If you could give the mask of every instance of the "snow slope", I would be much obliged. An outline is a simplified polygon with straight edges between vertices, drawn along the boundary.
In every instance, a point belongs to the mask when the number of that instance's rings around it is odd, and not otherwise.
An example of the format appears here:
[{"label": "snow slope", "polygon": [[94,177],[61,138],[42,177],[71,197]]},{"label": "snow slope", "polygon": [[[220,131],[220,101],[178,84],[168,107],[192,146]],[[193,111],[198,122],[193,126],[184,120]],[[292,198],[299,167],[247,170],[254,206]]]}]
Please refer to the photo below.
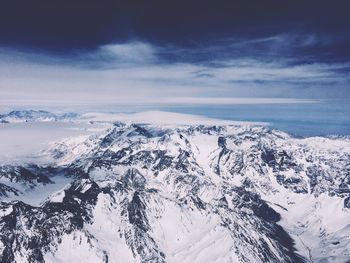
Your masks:
[{"label": "snow slope", "polygon": [[[346,138],[295,138],[285,133],[254,124],[221,123],[190,117],[188,121],[180,116],[164,114],[158,118],[169,119],[167,123],[150,117],[159,113],[145,113],[121,118],[106,130],[95,134],[69,138],[52,143],[45,151],[46,160],[50,160],[46,166],[13,168],[6,166],[0,174],[0,192],[4,193],[0,207],[0,261],[5,262],[345,262],[350,260],[350,187],[350,140]],[[61,176],[68,182],[47,191],[43,202],[27,202],[22,189],[46,189],[46,185],[55,185],[54,179]],[[116,121],[99,117],[95,121]],[[23,172],[11,173],[12,169]],[[14,199],[16,190],[19,197]]]},{"label": "snow slope", "polygon": [[29,122],[42,122],[63,121],[70,121],[78,118],[79,115],[75,113],[53,113],[41,110],[15,110],[8,113],[0,115],[0,123],[8,123]]}]

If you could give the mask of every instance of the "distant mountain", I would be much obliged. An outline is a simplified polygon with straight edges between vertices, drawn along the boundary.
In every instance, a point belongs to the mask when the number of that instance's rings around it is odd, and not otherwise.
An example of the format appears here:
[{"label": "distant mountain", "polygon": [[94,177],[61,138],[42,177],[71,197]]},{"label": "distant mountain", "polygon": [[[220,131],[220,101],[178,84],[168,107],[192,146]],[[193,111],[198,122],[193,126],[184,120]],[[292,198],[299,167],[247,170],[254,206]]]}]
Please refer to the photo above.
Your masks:
[{"label": "distant mountain", "polygon": [[[45,152],[55,160],[52,167],[15,167],[7,166],[0,169],[0,193],[4,193],[0,207],[0,262],[7,262],[345,262],[350,259],[350,140],[345,138],[313,138],[297,139],[285,133],[259,126],[237,125],[155,125],[117,122],[102,135],[93,135],[83,141],[72,138],[55,143]],[[58,175],[69,179],[65,186],[51,193],[38,206],[24,200],[16,201],[16,195],[21,196],[52,185]]]},{"label": "distant mountain", "polygon": [[27,122],[44,122],[55,121],[72,120],[77,118],[79,114],[73,113],[69,113],[55,114],[50,112],[39,110],[15,110],[17,111],[12,111],[6,114],[0,115],[0,123],[6,123]]}]

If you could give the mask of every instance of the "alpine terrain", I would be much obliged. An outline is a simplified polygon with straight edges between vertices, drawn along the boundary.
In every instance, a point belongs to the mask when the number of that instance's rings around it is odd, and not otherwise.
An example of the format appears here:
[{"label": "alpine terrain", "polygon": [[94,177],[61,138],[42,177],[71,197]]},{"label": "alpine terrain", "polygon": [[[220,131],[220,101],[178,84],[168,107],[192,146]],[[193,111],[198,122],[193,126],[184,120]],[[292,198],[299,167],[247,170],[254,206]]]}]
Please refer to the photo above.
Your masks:
[{"label": "alpine terrain", "polygon": [[[209,123],[165,124],[123,120],[107,123],[104,130],[88,135],[76,136],[53,142],[47,147],[32,162],[2,162],[0,169],[0,262],[170,262],[215,262],[219,263],[230,262],[347,262],[350,258],[350,139],[346,137],[322,137],[298,138],[262,125]],[[3,125],[9,125],[10,119],[23,120],[24,116],[17,112],[2,117]],[[53,122],[66,116],[49,115]],[[48,121],[44,112],[39,112],[40,120]],[[38,115],[30,112],[30,120]]]}]

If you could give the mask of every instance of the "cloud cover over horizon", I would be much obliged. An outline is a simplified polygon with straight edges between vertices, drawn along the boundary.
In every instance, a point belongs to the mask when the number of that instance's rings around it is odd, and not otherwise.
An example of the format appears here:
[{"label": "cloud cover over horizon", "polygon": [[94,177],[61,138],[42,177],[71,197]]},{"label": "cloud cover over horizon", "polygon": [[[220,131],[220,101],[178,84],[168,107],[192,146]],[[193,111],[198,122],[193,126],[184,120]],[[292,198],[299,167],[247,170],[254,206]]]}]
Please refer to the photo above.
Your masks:
[{"label": "cloud cover over horizon", "polygon": [[[16,0],[3,6],[0,12],[0,52],[0,99],[11,101],[70,101],[76,103],[152,103],[207,102],[227,103],[235,98],[286,98],[307,99],[350,98],[350,54],[347,47],[350,42],[349,18],[344,10],[347,6],[346,1],[336,1],[331,5],[325,1],[311,1],[304,5],[300,0],[283,5],[277,1],[270,0],[263,4],[258,1],[232,3],[227,1],[194,1],[165,4],[155,0],[153,8],[144,4],[138,5],[108,2],[104,7],[92,0],[89,5],[84,5],[79,1],[72,3],[61,1],[49,4],[31,0],[24,4],[28,11],[14,18]],[[333,19],[324,19],[328,16]]]},{"label": "cloud cover over horizon", "polygon": [[[286,57],[275,54],[261,58],[255,54],[255,50],[251,46],[252,56],[226,54],[226,58],[220,56],[215,58],[218,49],[222,52],[230,44],[225,41],[224,46],[215,46],[203,50],[197,49],[193,50],[174,47],[156,46],[143,42],[130,42],[122,44],[110,44],[102,46],[94,51],[76,53],[69,57],[63,57],[51,56],[44,53],[27,52],[3,48],[0,57],[1,99],[73,100],[84,102],[94,101],[101,102],[150,102],[174,97],[217,98],[300,98],[311,99],[334,98],[350,98],[349,87],[350,79],[349,75],[350,63],[346,62],[335,62],[299,61],[298,57]],[[256,42],[269,42],[268,47],[273,46],[283,38],[291,37],[283,35],[267,39],[257,39]],[[201,56],[197,61],[185,58],[191,56],[199,56],[201,52],[214,54],[212,59],[204,60]],[[243,39],[238,42],[233,41],[233,45],[238,47],[238,51],[245,45]],[[173,61],[167,57],[176,55],[178,60]]]}]

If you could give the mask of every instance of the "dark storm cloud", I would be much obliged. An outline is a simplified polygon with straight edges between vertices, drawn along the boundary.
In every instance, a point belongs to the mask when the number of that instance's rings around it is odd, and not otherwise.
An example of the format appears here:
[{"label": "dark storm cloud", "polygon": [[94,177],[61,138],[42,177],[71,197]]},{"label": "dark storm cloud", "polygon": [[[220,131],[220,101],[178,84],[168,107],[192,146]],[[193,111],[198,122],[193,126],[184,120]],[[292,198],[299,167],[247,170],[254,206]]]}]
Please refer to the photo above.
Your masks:
[{"label": "dark storm cloud", "polygon": [[[1,2],[0,13],[0,41],[2,45],[34,47],[59,52],[66,52],[73,49],[93,49],[105,44],[123,42],[134,40],[163,45],[169,43],[189,48],[212,46],[216,40],[231,38],[251,40],[265,38],[286,33],[315,36],[315,38],[297,39],[291,39],[292,43],[301,47],[299,51],[304,55],[321,55],[328,58],[339,59],[350,59],[349,40],[350,2],[345,0],[326,1],[320,0],[316,1],[246,0],[242,1],[226,0],[189,0],[166,1],[154,0],[143,1],[81,0],[55,0],[51,1],[33,0],[7,0]],[[248,44],[254,46],[256,52],[265,50],[266,42]]]},{"label": "dark storm cloud", "polygon": [[171,101],[193,101],[213,99],[218,103],[223,98],[249,97],[254,98],[299,98],[303,99],[336,98],[350,98],[350,15],[350,1],[312,1],[255,0],[235,1],[213,0],[143,1],[73,0],[69,1],[13,0],[2,2],[0,10],[0,98],[5,99],[58,100],[65,101],[68,97],[75,101]]}]

